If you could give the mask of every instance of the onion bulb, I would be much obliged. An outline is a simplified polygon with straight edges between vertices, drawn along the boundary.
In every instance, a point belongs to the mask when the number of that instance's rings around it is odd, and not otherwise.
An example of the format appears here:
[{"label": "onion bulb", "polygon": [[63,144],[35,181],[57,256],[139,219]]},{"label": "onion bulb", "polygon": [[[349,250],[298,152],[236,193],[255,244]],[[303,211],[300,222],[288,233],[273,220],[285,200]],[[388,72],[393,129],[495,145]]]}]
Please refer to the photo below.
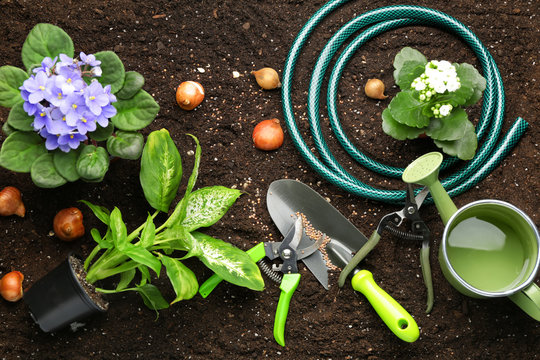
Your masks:
[{"label": "onion bulb", "polygon": [[25,275],[18,271],[12,271],[3,276],[0,280],[0,295],[6,300],[11,302],[15,302],[21,299],[23,295],[22,283]]},{"label": "onion bulb", "polygon": [[53,229],[56,236],[62,240],[67,242],[72,241],[83,236],[85,232],[85,229],[83,223],[83,216],[81,212],[78,208],[73,207],[64,209],[58,212],[54,218],[53,223]]},{"label": "onion bulb", "polygon": [[259,70],[250,72],[254,75],[257,82],[260,87],[266,90],[270,90],[275,89],[282,86],[281,85],[277,71],[268,67],[266,67]]},{"label": "onion bulb", "polygon": [[196,107],[203,101],[205,94],[204,89],[200,83],[193,81],[186,81],[181,83],[178,87],[176,91],[176,100],[178,104],[182,109],[187,110],[192,110]]},{"label": "onion bulb", "polygon": [[282,129],[280,125],[280,120],[273,118],[275,119],[264,120],[256,125],[253,131],[252,137],[254,144],[257,149],[268,151],[275,150],[279,148],[283,144],[284,138],[284,134]]},{"label": "onion bulb", "polygon": [[25,207],[22,201],[21,195],[20,191],[16,188],[12,186],[6,186],[0,193],[0,216],[4,216],[17,215],[21,217],[25,217]]},{"label": "onion bulb", "polygon": [[377,79],[369,79],[366,84],[365,87],[365,94],[370,98],[382,100],[387,98],[389,96],[385,95],[384,96],[385,87],[384,83],[381,80]]}]

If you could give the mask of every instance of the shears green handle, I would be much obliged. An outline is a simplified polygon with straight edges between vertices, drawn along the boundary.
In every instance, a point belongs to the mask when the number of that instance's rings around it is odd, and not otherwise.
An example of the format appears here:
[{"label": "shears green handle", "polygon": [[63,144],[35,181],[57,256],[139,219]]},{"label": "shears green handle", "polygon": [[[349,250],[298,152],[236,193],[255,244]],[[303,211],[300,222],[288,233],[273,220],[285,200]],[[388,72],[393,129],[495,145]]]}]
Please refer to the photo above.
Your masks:
[{"label": "shears green handle", "polygon": [[417,340],[419,336],[419,329],[417,324],[410,314],[395,300],[375,283],[372,273],[366,270],[361,270],[354,275],[351,282],[353,289],[362,293],[368,300],[377,313],[393,333],[399,338],[407,342],[413,342]]},{"label": "shears green handle", "polygon": [[[205,299],[223,279],[219,275],[214,273],[211,277],[206,280],[199,288],[199,294]],[[250,257],[253,261],[257,262],[262,259],[265,255],[264,243],[261,242],[252,248],[246,251],[246,252]]]},{"label": "shears green handle", "polygon": [[299,283],[300,279],[300,273],[293,273],[291,274],[286,274],[284,275],[280,285],[281,292],[276,312],[274,326],[274,337],[277,343],[282,346],[285,346],[285,339],[284,337],[285,325],[290,303],[291,298]]}]

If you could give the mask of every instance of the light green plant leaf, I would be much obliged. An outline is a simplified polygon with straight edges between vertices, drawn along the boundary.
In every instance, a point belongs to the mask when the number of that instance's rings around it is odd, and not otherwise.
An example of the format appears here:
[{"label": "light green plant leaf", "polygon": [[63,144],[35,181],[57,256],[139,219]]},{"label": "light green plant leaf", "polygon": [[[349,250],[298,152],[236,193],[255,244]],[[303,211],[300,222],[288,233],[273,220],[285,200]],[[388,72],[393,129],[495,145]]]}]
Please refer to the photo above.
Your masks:
[{"label": "light green plant leaf", "polygon": [[127,246],[127,229],[125,223],[123,222],[122,215],[119,209],[116,206],[110,214],[109,228],[110,228],[112,242],[114,243],[115,248],[121,251]]},{"label": "light green plant leaf", "polygon": [[[486,87],[486,80],[478,71],[475,67],[471,65],[466,63],[460,64],[453,64],[456,68],[457,74],[460,79],[461,83],[461,87],[465,89],[469,88],[472,89],[472,92],[465,100],[462,105],[466,107],[474,104],[479,101]],[[462,96],[465,97],[469,93],[467,92]],[[458,93],[461,89],[461,88],[457,90]]]},{"label": "light green plant leaf", "polygon": [[111,85],[111,92],[114,94],[118,92],[122,87],[124,82],[125,72],[124,66],[121,60],[114,52],[110,51],[102,51],[94,54],[97,60],[102,61],[100,66],[103,74],[99,77],[97,77],[98,81],[105,87],[107,85]]},{"label": "light green plant leaf", "polygon": [[127,242],[122,249],[119,249],[122,254],[126,255],[134,261],[140,264],[148,267],[151,269],[159,276],[161,269],[161,262],[155,257],[147,250],[141,247],[135,246]]},{"label": "light green plant leaf", "polygon": [[136,269],[130,269],[120,274],[120,279],[116,289],[118,291],[125,289],[126,289],[134,278],[136,273]]},{"label": "light green plant leaf", "polygon": [[108,249],[112,247],[113,245],[109,238],[106,236],[102,238],[99,232],[96,228],[92,228],[90,233],[93,239],[98,245],[101,249]]},{"label": "light green plant leaf", "polygon": [[98,180],[102,179],[108,170],[109,164],[109,156],[106,150],[102,147],[91,145],[85,145],[82,149],[76,164],[76,169],[81,178],[92,181],[93,180]]},{"label": "light green plant leaf", "polygon": [[450,141],[457,140],[463,137],[468,128],[468,123],[469,123],[467,114],[462,108],[454,108],[449,115],[440,119],[438,118],[433,118],[426,130],[426,134],[433,139],[439,140]]},{"label": "light green plant leaf", "polygon": [[106,144],[108,152],[113,156],[125,159],[134,160],[140,158],[143,149],[144,143],[144,139],[143,135],[137,132],[131,132],[119,130],[115,135],[109,137]]},{"label": "light green plant leaf", "polygon": [[425,132],[425,128],[421,128],[411,127],[400,123],[394,120],[388,108],[382,112],[382,127],[384,132],[389,135],[398,140],[414,139],[424,132]]},{"label": "light green plant leaf", "polygon": [[60,175],[56,169],[53,162],[53,153],[45,153],[36,159],[32,164],[30,171],[32,180],[36,186],[43,188],[55,188],[65,184],[68,181]]},{"label": "light green plant leaf", "polygon": [[80,149],[75,149],[77,150],[72,150],[66,153],[60,150],[53,151],[53,162],[55,167],[59,174],[67,180],[71,182],[78,180],[80,176],[76,169],[76,165],[78,158],[80,154]]},{"label": "light green plant leaf", "polygon": [[151,215],[149,214],[142,230],[140,238],[140,245],[141,247],[146,249],[153,245],[155,237],[155,230],[156,228]]},{"label": "light green plant leaf", "polygon": [[456,140],[452,141],[448,141],[434,140],[434,142],[438,147],[442,149],[444,153],[452,156],[456,156],[462,160],[469,160],[473,158],[475,154],[477,146],[477,137],[475,131],[474,125],[469,121],[467,121],[466,128],[464,135],[461,139]]},{"label": "light green plant leaf", "polygon": [[114,130],[114,124],[110,121],[106,128],[100,126],[99,124],[96,124],[97,126],[96,130],[88,133],[88,136],[92,139],[96,141],[104,141],[106,140],[113,134]]},{"label": "light green plant leaf", "polygon": [[423,107],[427,105],[421,102],[413,96],[413,90],[405,90],[400,92],[393,98],[388,107],[393,119],[400,123],[411,127],[424,128],[429,124],[430,119],[422,113]]},{"label": "light green plant leaf", "polygon": [[137,268],[141,274],[141,280],[139,286],[141,286],[149,282],[150,282],[151,276],[149,271],[147,267],[145,266],[140,266]]},{"label": "light green plant leaf", "polygon": [[169,257],[164,255],[160,255],[160,259],[164,266],[165,266],[167,275],[176,294],[176,298],[170,303],[171,305],[179,301],[193,298],[197,292],[199,287],[196,276],[190,269],[177,259]]},{"label": "light green plant leaf", "polygon": [[32,124],[34,121],[34,117],[27,114],[23,107],[23,102],[19,102],[14,105],[10,111],[8,116],[7,123],[13,128],[17,130],[24,131],[34,131]]},{"label": "light green plant leaf", "polygon": [[144,84],[144,77],[140,73],[133,71],[125,72],[125,78],[123,86],[116,94],[117,98],[126,100],[131,98],[141,89]]},{"label": "light green plant leaf", "polygon": [[125,100],[119,99],[116,103],[112,103],[117,110],[117,113],[111,120],[114,124],[116,128],[127,131],[137,131],[149,125],[154,120],[158,113],[160,108],[159,106],[150,94],[143,90],[139,90],[132,98]]},{"label": "light green plant leaf", "polygon": [[145,305],[149,308],[153,310],[160,310],[168,308],[169,306],[168,302],[164,298],[157,287],[151,284],[146,283],[141,286],[137,286],[135,289],[141,296]]},{"label": "light green plant leaf", "polygon": [[74,48],[72,40],[66,32],[57,26],[51,24],[39,23],[29,33],[23,45],[21,54],[23,63],[26,68],[29,69],[36,64],[40,64],[45,57],[49,57],[53,59],[61,53],[65,54],[70,57],[74,57]]},{"label": "light green plant leaf", "polygon": [[419,65],[425,66],[427,63],[427,59],[422,53],[417,50],[410,47],[404,47],[401,51],[397,53],[394,59],[393,65],[395,70],[394,73],[394,77],[397,81],[397,75],[401,69],[407,61],[411,62],[415,62]]},{"label": "light green plant leaf", "polygon": [[88,206],[97,218],[104,223],[104,224],[109,225],[110,221],[110,214],[109,210],[104,207],[96,205],[93,204],[85,200],[79,200],[79,202],[81,202]]},{"label": "light green plant leaf", "polygon": [[23,83],[29,76],[25,71],[19,68],[10,65],[0,66],[0,106],[10,108],[14,106],[15,104],[23,102],[20,92],[19,88]]},{"label": "light green plant leaf", "polygon": [[6,122],[2,125],[2,132],[7,136],[8,136],[17,131],[17,130],[12,127]]},{"label": "light green plant leaf", "polygon": [[420,64],[415,61],[406,61],[398,72],[394,75],[396,83],[402,90],[406,90],[410,89],[413,81],[418,77],[424,73],[425,69],[425,63]]},{"label": "light green plant leaf", "polygon": [[254,261],[250,258],[248,254],[230,244],[199,232],[193,232],[192,234],[200,250],[198,257],[205,265],[225,280],[236,285],[246,287],[253,290],[260,291],[264,290],[264,281],[261,276],[259,268]]},{"label": "light green plant leaf", "polygon": [[181,158],[177,148],[166,129],[162,129],[149,134],[141,158],[140,180],[143,190],[146,199],[153,208],[167,213],[171,203],[176,195],[182,176],[182,171]]},{"label": "light green plant leaf", "polygon": [[47,152],[47,149],[45,148],[44,139],[35,132],[26,132],[16,131],[8,136],[2,145],[0,152],[0,165],[9,170],[17,172],[30,172],[33,162],[39,157]]}]

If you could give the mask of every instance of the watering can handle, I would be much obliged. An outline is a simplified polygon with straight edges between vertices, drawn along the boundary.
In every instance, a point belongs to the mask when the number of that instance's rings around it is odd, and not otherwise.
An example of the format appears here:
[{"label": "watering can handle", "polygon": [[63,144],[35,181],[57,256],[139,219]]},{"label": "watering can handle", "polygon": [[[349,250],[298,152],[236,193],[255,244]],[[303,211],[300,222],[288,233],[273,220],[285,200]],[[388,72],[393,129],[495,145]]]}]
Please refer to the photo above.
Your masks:
[{"label": "watering can handle", "polygon": [[356,253],[353,257],[343,269],[340,274],[338,281],[339,287],[343,287],[348,276],[357,266],[369,253],[378,243],[380,239],[380,235],[376,228],[368,240]]},{"label": "watering can handle", "polygon": [[417,324],[410,314],[395,300],[375,283],[372,273],[366,270],[360,270],[352,279],[352,285],[355,290],[360,292],[365,295],[377,313],[394,334],[399,338],[407,342],[413,342],[417,340],[419,336],[419,329]]},{"label": "watering can handle", "polygon": [[524,311],[530,316],[536,320],[540,322],[540,287],[533,283],[521,291],[520,291],[510,296],[509,298]]},{"label": "watering can handle", "polygon": [[282,346],[285,346],[284,331],[285,333],[285,325],[290,303],[291,298],[299,283],[300,279],[300,273],[293,273],[291,274],[285,274],[280,285],[281,292],[276,312],[274,324],[274,337],[277,343]]}]

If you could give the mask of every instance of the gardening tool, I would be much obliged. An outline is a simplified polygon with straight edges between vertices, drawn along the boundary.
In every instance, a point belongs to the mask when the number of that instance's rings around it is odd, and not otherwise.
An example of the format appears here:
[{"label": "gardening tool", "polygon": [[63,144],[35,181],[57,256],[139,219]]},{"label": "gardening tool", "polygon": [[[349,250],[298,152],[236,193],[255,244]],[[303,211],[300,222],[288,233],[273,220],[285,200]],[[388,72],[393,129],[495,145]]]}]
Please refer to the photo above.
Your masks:
[{"label": "gardening tool", "polygon": [[420,157],[410,164],[403,173],[402,178],[407,183],[415,183],[428,186],[445,227],[439,251],[439,261],[443,274],[453,287],[465,295],[477,298],[507,297],[533,318],[540,322],[540,288],[534,282],[536,274],[540,266],[540,235],[533,221],[522,211],[511,204],[498,200],[481,200],[469,203],[458,210],[438,179],[439,168],[444,156],[438,152],[431,152]]},{"label": "gardening tool", "polygon": [[[364,235],[327,201],[316,192],[306,185],[295,180],[284,179],[275,181],[270,185],[267,196],[267,206],[271,216],[279,230],[283,233],[289,228],[292,221],[291,214],[302,214],[308,221],[311,227],[322,233],[325,239],[321,250],[304,259],[304,262],[326,289],[328,286],[327,268],[323,273],[318,265],[322,261],[331,261],[335,266],[344,267],[353,257],[354,253],[362,249],[368,241]],[[415,321],[408,312],[374,282],[372,274],[366,270],[356,272],[351,282],[354,289],[363,293],[368,299],[378,314],[389,328],[402,340],[412,342],[418,338],[419,330]],[[328,259],[324,257],[323,252],[327,253]]]},{"label": "gardening tool", "polygon": [[[353,258],[341,272],[338,283],[341,288],[350,273],[378,243],[384,231],[386,231],[397,237],[405,240],[418,241],[422,242],[422,246],[420,252],[420,259],[424,282],[427,290],[427,306],[426,313],[430,312],[432,308],[434,299],[430,265],[429,261],[430,245],[430,232],[427,226],[421,218],[418,212],[429,191],[428,187],[423,188],[415,197],[413,188],[411,184],[407,184],[405,206],[399,211],[393,212],[383,217],[365,245],[357,252]],[[407,232],[400,230],[399,227],[406,218],[410,221],[411,231]]]}]

